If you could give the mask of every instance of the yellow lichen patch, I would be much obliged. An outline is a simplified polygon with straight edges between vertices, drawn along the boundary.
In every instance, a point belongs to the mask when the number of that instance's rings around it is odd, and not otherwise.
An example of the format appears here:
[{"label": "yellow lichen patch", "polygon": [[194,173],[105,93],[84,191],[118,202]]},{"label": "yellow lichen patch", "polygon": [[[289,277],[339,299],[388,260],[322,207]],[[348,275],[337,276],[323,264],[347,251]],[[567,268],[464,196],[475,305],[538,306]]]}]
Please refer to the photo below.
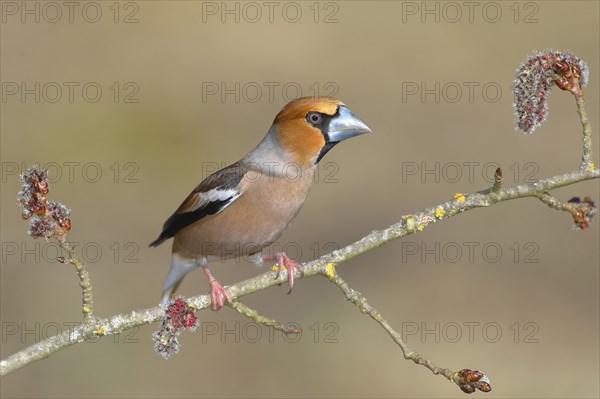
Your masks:
[{"label": "yellow lichen patch", "polygon": [[456,193],[454,196],[455,199],[460,203],[465,201],[465,196],[461,193]]},{"label": "yellow lichen patch", "polygon": [[413,231],[415,227],[415,218],[411,216],[409,217],[405,217],[405,224],[407,231]]},{"label": "yellow lichen patch", "polygon": [[594,163],[590,163],[589,168],[592,172],[595,168],[595,164]]},{"label": "yellow lichen patch", "polygon": [[419,231],[423,231],[423,230],[425,226],[423,223],[421,223],[417,226],[417,230]]},{"label": "yellow lichen patch", "polygon": [[271,269],[273,271],[279,271],[279,268],[277,264],[276,264],[272,266]]},{"label": "yellow lichen patch", "polygon": [[88,313],[90,312],[90,308],[86,306],[83,306],[83,312]]},{"label": "yellow lichen patch", "polygon": [[103,335],[105,334],[105,330],[103,326],[100,327],[96,330],[93,332],[97,335]]},{"label": "yellow lichen patch", "polygon": [[444,209],[441,207],[437,207],[435,210],[435,217],[439,219],[443,217],[444,217],[445,213]]},{"label": "yellow lichen patch", "polygon": [[330,263],[326,265],[326,274],[330,279],[334,277],[335,273],[335,266],[332,264]]}]

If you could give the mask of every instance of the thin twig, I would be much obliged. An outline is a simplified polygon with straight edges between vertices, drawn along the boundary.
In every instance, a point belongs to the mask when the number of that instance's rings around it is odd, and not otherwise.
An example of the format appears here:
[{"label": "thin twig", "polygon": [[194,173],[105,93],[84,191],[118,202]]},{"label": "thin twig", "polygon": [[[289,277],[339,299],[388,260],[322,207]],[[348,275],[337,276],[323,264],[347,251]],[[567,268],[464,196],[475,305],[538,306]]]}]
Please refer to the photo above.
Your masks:
[{"label": "thin twig", "polygon": [[367,298],[359,292],[351,288],[340,276],[332,265],[328,265],[324,270],[323,274],[344,293],[346,299],[353,303],[362,313],[367,314],[374,320],[380,324],[401,349],[404,355],[405,359],[411,360],[418,364],[425,366],[435,374],[440,374],[452,381],[461,381],[458,372],[436,366],[432,362],[410,348],[404,341],[400,333],[394,330],[378,311],[367,302]]},{"label": "thin twig", "polygon": [[86,323],[93,319],[93,291],[90,276],[84,265],[77,256],[73,248],[66,239],[57,238],[57,240],[61,248],[65,250],[68,254],[70,263],[74,265],[79,279],[79,284],[82,290],[82,302],[83,322]]},{"label": "thin twig", "polygon": [[592,145],[592,131],[587,114],[586,109],[585,102],[583,94],[579,95],[575,95],[577,109],[583,129],[583,153],[582,160],[581,169],[586,169],[593,170],[595,166],[593,162]]},{"label": "thin twig", "polygon": [[260,314],[255,310],[249,307],[243,303],[239,301],[234,301],[227,306],[229,306],[237,311],[241,314],[251,319],[255,322],[277,330],[281,331],[285,334],[297,334],[301,332],[300,328],[290,325],[286,325],[279,322],[273,319],[271,319]]},{"label": "thin twig", "polygon": [[[488,393],[491,389],[487,376],[480,372],[463,369],[459,371],[454,371],[450,369],[437,366],[429,359],[408,347],[401,334],[391,327],[381,314],[373,306],[369,304],[367,299],[364,295],[350,287],[341,277],[337,272],[333,264],[329,264],[321,269],[322,275],[326,277],[344,293],[346,299],[354,304],[363,314],[367,314],[381,326],[401,349],[405,359],[410,360],[429,369],[435,375],[442,375],[465,391],[473,392],[476,388]],[[478,373],[476,380],[470,381],[464,377],[467,370],[469,374]]]},{"label": "thin twig", "polygon": [[559,200],[558,199],[547,192],[542,192],[544,193],[540,193],[538,197],[541,201],[545,203],[550,207],[556,210],[565,211],[569,211],[568,209],[568,205]]}]

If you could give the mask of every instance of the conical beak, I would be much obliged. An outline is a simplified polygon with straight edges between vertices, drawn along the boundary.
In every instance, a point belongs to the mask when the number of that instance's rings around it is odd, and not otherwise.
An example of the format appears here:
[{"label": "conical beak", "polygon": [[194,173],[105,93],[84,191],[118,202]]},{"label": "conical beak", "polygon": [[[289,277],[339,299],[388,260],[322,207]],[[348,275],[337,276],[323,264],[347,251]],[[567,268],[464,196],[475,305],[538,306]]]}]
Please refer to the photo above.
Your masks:
[{"label": "conical beak", "polygon": [[340,106],[338,114],[329,123],[327,135],[330,142],[339,142],[352,137],[371,132],[371,129],[359,118],[351,111],[344,106]]}]

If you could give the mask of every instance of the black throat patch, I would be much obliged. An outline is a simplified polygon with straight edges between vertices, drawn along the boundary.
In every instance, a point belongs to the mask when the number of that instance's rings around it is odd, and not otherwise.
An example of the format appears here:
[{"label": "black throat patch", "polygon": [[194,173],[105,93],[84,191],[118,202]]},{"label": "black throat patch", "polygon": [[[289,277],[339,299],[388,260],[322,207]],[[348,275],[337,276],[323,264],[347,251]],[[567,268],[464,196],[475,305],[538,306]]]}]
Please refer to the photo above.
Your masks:
[{"label": "black throat patch", "polygon": [[339,142],[334,142],[330,141],[328,134],[329,125],[332,119],[339,115],[339,106],[334,115],[330,115],[323,113],[318,113],[321,115],[321,119],[319,123],[313,126],[319,129],[325,140],[325,144],[318,155],[315,164],[318,164],[321,159]]}]

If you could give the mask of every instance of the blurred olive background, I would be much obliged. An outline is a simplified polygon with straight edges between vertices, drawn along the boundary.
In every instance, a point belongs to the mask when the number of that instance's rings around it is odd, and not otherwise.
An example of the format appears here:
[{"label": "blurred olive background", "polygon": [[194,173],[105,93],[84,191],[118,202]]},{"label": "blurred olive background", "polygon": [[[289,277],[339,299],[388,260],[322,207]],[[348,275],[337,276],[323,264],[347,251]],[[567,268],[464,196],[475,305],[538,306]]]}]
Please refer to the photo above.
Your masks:
[{"label": "blurred olive background", "polygon": [[[534,49],[569,49],[589,63],[590,83],[586,91],[589,117],[594,129],[594,154],[599,154],[599,2],[549,1],[476,3],[471,22],[468,8],[460,3],[367,1],[277,3],[269,22],[269,8],[261,3],[202,3],[196,1],[97,2],[102,14],[94,24],[82,17],[86,3],[77,3],[71,23],[64,6],[62,18],[52,24],[56,11],[40,3],[40,23],[31,15],[21,22],[22,2],[15,3],[17,15],[5,3],[1,28],[1,79],[4,85],[1,118],[2,193],[1,193],[2,266],[1,268],[2,358],[80,320],[80,291],[73,268],[56,263],[56,246],[29,239],[14,198],[19,188],[16,169],[35,162],[51,165],[51,198],[72,208],[72,239],[83,251],[94,283],[95,313],[100,317],[156,305],[170,261],[170,243],[149,249],[164,220],[202,178],[217,166],[235,162],[263,138],[275,115],[299,87],[302,95],[334,93],[373,128],[373,134],[343,142],[324,158],[317,181],[301,213],[277,245],[303,261],[350,243],[372,230],[387,227],[401,216],[450,199],[456,193],[488,188],[496,163],[505,167],[505,185],[541,178],[578,168],[581,156],[581,129],[572,96],[557,90],[551,94],[549,121],[531,136],[514,132],[510,89],[515,70]],[[588,231],[572,231],[570,217],[529,198],[465,213],[340,265],[338,271],[400,331],[418,330],[407,338],[409,344],[441,366],[484,370],[490,377],[494,390],[485,397],[599,397],[599,224],[597,219]],[[156,325],[66,349],[1,379],[2,397],[463,397],[459,388],[404,359],[400,350],[375,322],[346,302],[336,287],[319,277],[299,281],[290,296],[285,285],[244,298],[245,303],[283,322],[295,322],[303,327],[303,336],[288,340],[257,328],[227,307],[218,313],[203,311],[199,315],[204,325],[195,334],[183,333],[182,351],[167,362],[152,351],[151,335]],[[244,261],[213,265],[213,272],[226,285],[267,271]],[[554,192],[564,201],[574,195],[591,195],[600,200],[598,180],[572,186]],[[208,291],[206,279],[200,272],[189,274],[180,293],[190,296]],[[40,103],[33,96],[8,93],[23,82],[30,88],[40,81]],[[407,89],[432,89],[439,82],[439,103],[433,94],[408,96]],[[221,98],[221,84],[233,90],[239,81],[239,102],[232,93]],[[222,8],[239,9],[239,22]],[[85,17],[94,20],[96,7],[85,9]],[[54,103],[56,84],[62,88],[62,97]],[[74,82],[72,103],[65,82]],[[96,103],[94,87],[101,87],[103,96]],[[422,16],[425,7],[439,12]]]}]

